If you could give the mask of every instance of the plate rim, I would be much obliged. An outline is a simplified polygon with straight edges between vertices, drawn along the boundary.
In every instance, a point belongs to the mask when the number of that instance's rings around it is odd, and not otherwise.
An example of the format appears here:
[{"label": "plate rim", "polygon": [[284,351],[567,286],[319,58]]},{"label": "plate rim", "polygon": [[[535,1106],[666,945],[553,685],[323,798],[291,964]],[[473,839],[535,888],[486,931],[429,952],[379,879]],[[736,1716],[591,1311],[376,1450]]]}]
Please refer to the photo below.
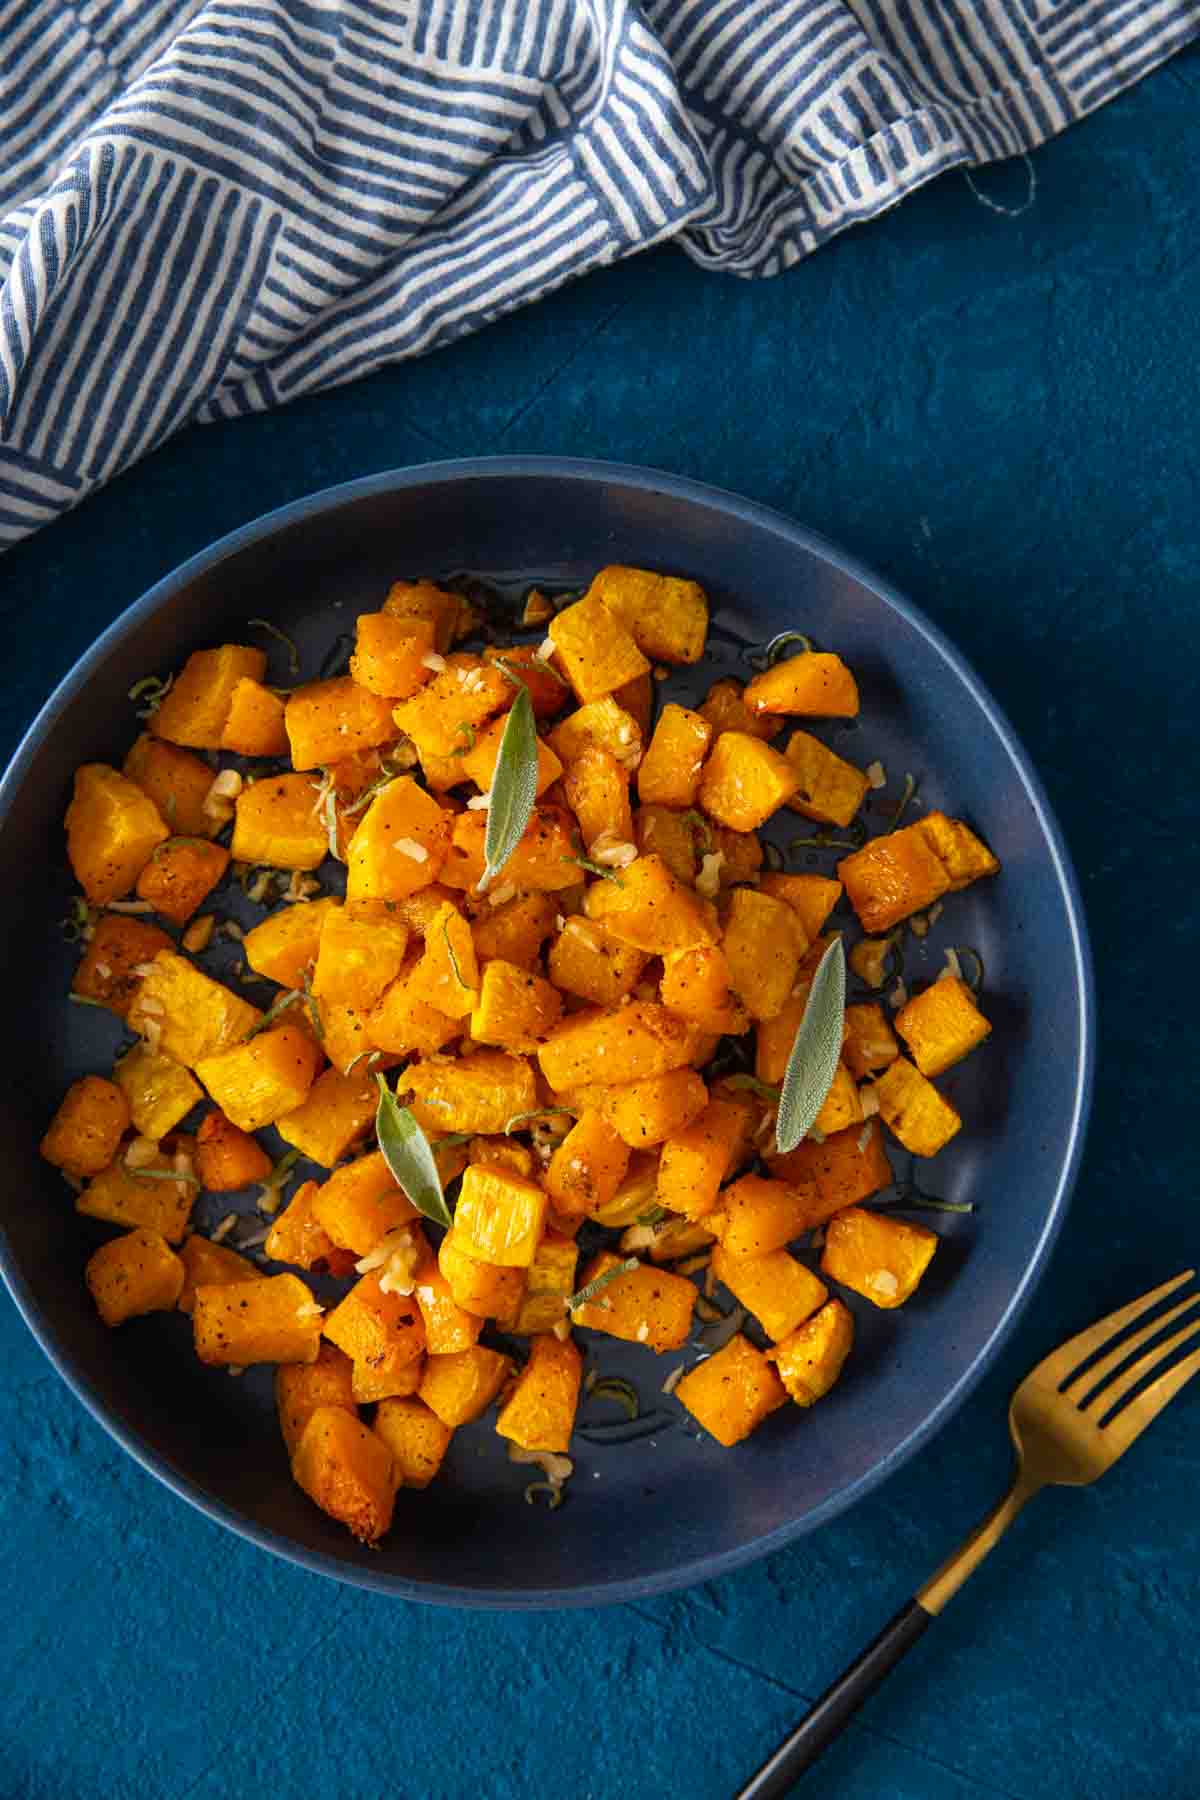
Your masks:
[{"label": "plate rim", "polygon": [[771,1554],[850,1509],[906,1464],[948,1423],[996,1360],[1043,1277],[1078,1176],[1094,1091],[1096,998],[1093,958],[1078,879],[1061,829],[1041,780],[1008,717],[963,654],[926,614],[875,570],[788,514],[725,488],[653,467],[590,458],[499,455],[439,460],[390,469],[312,491],[249,521],[189,556],[116,616],[56,685],[23,734],[0,781],[0,826],[18,795],[30,765],[66,705],[91,681],[108,654],[133,628],[157,612],[180,588],[237,552],[311,516],[359,499],[433,483],[450,485],[467,479],[549,477],[627,487],[691,502],[779,534],[872,591],[915,630],[965,688],[991,725],[1036,816],[1064,906],[1071,942],[1079,1040],[1071,1120],[1050,1205],[1031,1257],[993,1330],[974,1358],[921,1424],[863,1474],[809,1512],[728,1551],[703,1553],[653,1573],[564,1588],[487,1589],[423,1582],[351,1565],[321,1551],[309,1550],[214,1498],[114,1413],[89,1380],[58,1347],[37,1300],[16,1266],[5,1233],[0,1228],[0,1273],[23,1320],[61,1378],[94,1418],[142,1468],[216,1524],[311,1573],[411,1602],[488,1611],[546,1611],[626,1603],[720,1577]]}]

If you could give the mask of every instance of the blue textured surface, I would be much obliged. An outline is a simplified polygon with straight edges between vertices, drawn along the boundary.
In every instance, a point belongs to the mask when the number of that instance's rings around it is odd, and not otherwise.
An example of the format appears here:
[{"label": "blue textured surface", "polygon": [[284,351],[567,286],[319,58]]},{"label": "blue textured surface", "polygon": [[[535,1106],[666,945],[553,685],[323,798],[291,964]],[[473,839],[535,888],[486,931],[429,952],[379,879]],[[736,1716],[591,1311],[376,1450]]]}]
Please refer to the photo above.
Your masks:
[{"label": "blue textured surface", "polygon": [[[846,1518],[755,1568],[691,1592],[597,1614],[502,1618],[427,1612],[323,1583],[252,1552],[181,1505],[125,1458],[60,1385],[8,1305],[0,1306],[7,1675],[0,1706],[5,1796],[345,1796],[534,1796],[551,1783],[582,1800],[673,1794],[719,1800],[990,1502],[1008,1470],[1003,1408],[1013,1382],[1053,1341],[1200,1252],[1188,1118],[1200,1036],[1189,995],[1200,866],[1195,830],[1199,546],[1194,437],[1200,57],[1192,52],[1037,156],[1036,203],[1015,221],[989,213],[952,177],[773,284],[747,287],[694,271],[669,252],[614,270],[429,361],[264,418],[190,434],[0,564],[9,665],[0,718],[6,749],[55,679],[130,597],[219,533],[305,489],[407,460],[494,450],[583,452],[663,464],[775,503],[854,549],[906,588],[961,645],[1010,712],[1040,768],[1074,851],[1088,902],[1100,980],[1102,1032],[1095,1122],[1077,1199],[1046,1282],[998,1367],[926,1453]],[[1194,1796],[1200,1544],[1194,1501],[1200,1396],[1189,1394],[1095,1490],[1046,1494],[822,1766],[821,1788],[847,1800],[1073,1800],[1078,1795]],[[988,195],[1015,205],[1026,183],[1016,166],[984,175]]]}]

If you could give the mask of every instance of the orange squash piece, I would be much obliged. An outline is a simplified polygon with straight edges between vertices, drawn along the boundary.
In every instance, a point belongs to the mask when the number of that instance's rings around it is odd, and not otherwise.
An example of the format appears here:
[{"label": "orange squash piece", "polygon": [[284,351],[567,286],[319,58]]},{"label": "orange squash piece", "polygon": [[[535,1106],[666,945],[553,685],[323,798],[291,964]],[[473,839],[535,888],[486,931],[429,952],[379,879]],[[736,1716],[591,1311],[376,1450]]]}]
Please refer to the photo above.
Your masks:
[{"label": "orange squash piece", "polygon": [[811,1406],[832,1388],[852,1347],[854,1335],[853,1317],[842,1301],[835,1298],[830,1300],[812,1317],[767,1352],[767,1360],[774,1363],[791,1399],[802,1407]]},{"label": "orange squash piece", "polygon": [[611,936],[651,955],[666,955],[717,941],[717,932],[711,911],[695,892],[679,883],[658,856],[639,857],[621,870],[617,881],[597,881],[588,888],[584,899],[588,915]]},{"label": "orange squash piece", "polygon": [[611,615],[621,622],[647,656],[669,664],[693,664],[702,658],[708,629],[708,604],[703,588],[692,580],[622,565],[610,565],[597,572],[585,598],[601,602]]},{"label": "orange squash piece", "polygon": [[856,1207],[838,1213],[828,1224],[821,1266],[822,1272],[885,1310],[902,1305],[913,1294],[939,1245],[938,1235],[922,1226]]},{"label": "orange squash piece", "polygon": [[578,1249],[572,1238],[558,1231],[546,1230],[527,1272],[525,1289],[514,1329],[519,1335],[531,1335],[550,1331],[561,1325],[566,1315],[566,1300],[574,1290]]},{"label": "orange squash piece", "polygon": [[284,719],[294,769],[304,771],[393,742],[397,736],[390,702],[360,685],[349,675],[305,684],[293,690],[286,703]]},{"label": "orange squash piece", "polygon": [[425,1349],[425,1327],[414,1295],[382,1291],[381,1271],[373,1270],[362,1276],[324,1320],[324,1335],[357,1363],[363,1363],[381,1377],[391,1375],[422,1355]]},{"label": "orange squash piece", "polygon": [[322,1340],[316,1360],[310,1364],[299,1363],[279,1365],[275,1379],[275,1396],[281,1431],[290,1457],[294,1455],[308,1421],[319,1407],[339,1407],[355,1419],[358,1415],[352,1389],[352,1364],[342,1351],[327,1340]]},{"label": "orange squash piece", "polygon": [[565,1018],[538,1051],[538,1061],[546,1081],[557,1092],[567,1092],[590,1083],[611,1085],[665,1072],[698,1061],[704,1035],[686,1021],[653,1002],[635,1001],[613,1009],[589,1008]]},{"label": "orange squash piece", "polygon": [[[540,805],[534,807],[528,826],[490,888],[493,894],[510,897],[509,890],[557,891],[577,885],[580,879],[569,813],[563,807]],[[468,811],[455,818],[450,850],[441,872],[441,880],[448,886],[462,890],[476,890],[486,868],[485,843],[487,820],[483,811]]]},{"label": "orange squash piece", "polygon": [[811,944],[820,934],[830,913],[843,893],[842,882],[815,875],[795,875],[780,873],[768,873],[761,878],[760,891],[787,903],[797,915],[807,944]]},{"label": "orange squash piece", "polygon": [[373,694],[395,702],[410,698],[428,682],[433,672],[427,660],[434,647],[435,627],[433,619],[402,618],[386,612],[362,614],[356,619],[356,645],[349,664],[350,676],[360,687]]},{"label": "orange squash piece", "polygon": [[787,1403],[787,1391],[770,1362],[742,1334],[736,1334],[725,1346],[689,1372],[676,1384],[675,1397],[702,1427],[726,1447],[731,1447],[749,1436],[770,1413]]},{"label": "orange squash piece", "polygon": [[804,946],[802,933],[789,906],[752,888],[736,888],[731,895],[722,941],[732,988],[753,1019],[766,1020],[777,1016],[783,1009],[795,983]]},{"label": "orange squash piece", "polygon": [[98,1218],[117,1225],[143,1227],[175,1244],[183,1240],[196,1192],[195,1178],[189,1180],[185,1171],[179,1171],[179,1179],[167,1178],[176,1173],[173,1156],[160,1153],[135,1174],[119,1158],[91,1178],[75,1201],[75,1210],[83,1216]]},{"label": "orange squash piece", "polygon": [[748,1100],[716,1096],[687,1128],[671,1136],[664,1145],[657,1175],[656,1202],[670,1212],[679,1213],[692,1220],[702,1219],[716,1207],[721,1184],[749,1154],[755,1112]]},{"label": "orange squash piece", "polygon": [[264,1181],[271,1171],[272,1161],[253,1136],[233,1124],[218,1107],[206,1113],[197,1131],[195,1157],[198,1176],[204,1189],[214,1192],[234,1191]]},{"label": "orange squash piece", "polygon": [[707,1032],[740,1035],[750,1027],[750,1015],[733,990],[731,968],[724,949],[717,945],[703,945],[665,957],[659,995],[664,1006]]},{"label": "orange squash piece", "polygon": [[404,1398],[382,1399],[375,1416],[373,1429],[390,1451],[393,1459],[393,1479],[397,1486],[425,1489],[440,1469],[454,1432],[416,1395]]},{"label": "orange squash piece", "polygon": [[[638,1262],[637,1268],[612,1278],[593,1296],[570,1310],[575,1325],[589,1327],[624,1340],[645,1345],[657,1353],[679,1348],[688,1338],[697,1291],[690,1281],[660,1268]],[[621,1264],[621,1258],[607,1251],[599,1253],[582,1271],[580,1291]]]},{"label": "orange squash piece", "polygon": [[743,700],[743,685],[730,678],[724,678],[713,684],[698,712],[712,725],[714,737],[726,731],[737,731],[764,739],[774,736],[778,728],[778,720],[768,715],[757,715],[748,709]]},{"label": "orange squash piece", "polygon": [[565,673],[581,703],[600,699],[647,671],[650,666],[631,635],[593,592],[561,611],[549,621],[547,630]]},{"label": "orange squash piece", "polygon": [[269,757],[282,756],[288,753],[288,738],[285,726],[285,703],[278,694],[251,677],[243,677],[237,681],[232,691],[230,709],[222,730],[221,749],[248,756]]},{"label": "orange squash piece", "polygon": [[527,1450],[563,1453],[568,1449],[575,1418],[582,1375],[582,1357],[574,1344],[549,1334],[532,1338],[529,1359],[499,1413],[496,1425],[498,1434]]},{"label": "orange squash piece", "polygon": [[630,1149],[600,1109],[588,1109],[583,1112],[552,1156],[545,1175],[545,1187],[557,1210],[568,1217],[592,1213],[613,1199],[628,1171]]},{"label": "orange squash piece", "polygon": [[277,1117],[274,1124],[284,1142],[300,1151],[305,1158],[331,1169],[359,1142],[375,1121],[379,1095],[370,1070],[361,1064],[348,1074],[336,1067],[328,1067],[319,1074],[299,1106]]},{"label": "orange squash piece", "polygon": [[904,1147],[916,1156],[933,1156],[955,1136],[963,1123],[956,1110],[913,1064],[901,1055],[875,1081],[874,1091],[878,1099],[880,1117]]},{"label": "orange squash piece", "polygon": [[538,1104],[533,1068],[521,1057],[493,1050],[480,1050],[447,1063],[429,1062],[408,1067],[401,1079],[400,1087],[409,1089],[413,1095],[410,1109],[422,1128],[433,1133],[460,1132],[502,1135],[510,1119],[519,1114],[531,1112]]},{"label": "orange squash piece", "polygon": [[634,840],[642,857],[658,856],[678,882],[688,887],[694,886],[698,869],[696,821],[688,814],[671,807],[642,803],[634,817]]},{"label": "orange squash piece", "polygon": [[474,655],[455,653],[446,658],[446,666],[411,699],[400,702],[391,709],[395,726],[416,744],[422,756],[449,757],[470,747],[473,735],[495,714],[511,706],[516,689],[512,681],[494,664]]},{"label": "orange squash piece", "polygon": [[484,968],[474,1009],[470,1017],[470,1035],[475,1042],[503,1046],[512,1051],[533,1052],[558,1022],[562,1009],[562,997],[554,985],[529,971],[494,958]]},{"label": "orange squash piece", "polygon": [[333,1256],[346,1254],[337,1247],[315,1218],[313,1208],[315,1198],[319,1190],[316,1182],[306,1181],[298,1189],[284,1210],[274,1219],[264,1247],[265,1253],[270,1260],[289,1264],[305,1269],[328,1267]]},{"label": "orange squash piece", "polygon": [[317,958],[323,928],[332,915],[340,911],[339,903],[334,898],[320,898],[301,904],[285,904],[245,935],[242,950],[248,966],[257,973],[289,990],[300,989],[306,972],[311,970]]},{"label": "orange squash piece", "polygon": [[399,581],[392,585],[384,602],[383,611],[386,615],[405,621],[407,629],[412,629],[414,621],[427,621],[433,629],[435,650],[444,652],[471,627],[471,610],[468,603],[458,595],[427,581]]},{"label": "orange squash piece", "polygon": [[704,1080],[691,1068],[679,1068],[609,1088],[604,1104],[605,1115],[623,1141],[635,1150],[650,1148],[685,1130],[704,1110],[709,1099]]},{"label": "orange squash piece", "polygon": [[175,1308],[185,1278],[184,1265],[160,1233],[149,1229],[135,1229],[105,1243],[89,1257],[84,1278],[103,1322],[111,1329],[132,1317]]},{"label": "orange squash piece", "polygon": [[227,1117],[243,1131],[252,1132],[295,1110],[305,1100],[323,1060],[322,1050],[298,1024],[284,1023],[257,1034],[247,1042],[197,1060],[194,1072]]},{"label": "orange squash piece", "polygon": [[121,1087],[101,1077],[88,1075],[69,1087],[41,1142],[40,1153],[47,1162],[78,1178],[96,1175],[111,1163],[131,1119],[129,1104]]},{"label": "orange squash piece", "polygon": [[324,824],[314,811],[317,796],[314,782],[305,774],[269,775],[243,789],[236,798],[231,854],[236,862],[303,871],[317,868],[328,853],[328,841]]},{"label": "orange squash piece", "polygon": [[148,729],[156,736],[195,749],[220,749],[236,686],[243,677],[262,682],[268,661],[263,651],[240,645],[223,645],[219,649],[193,652],[152,716]]},{"label": "orange squash piece", "polygon": [[452,817],[410,777],[402,776],[392,781],[368,806],[349,845],[346,893],[348,903],[369,900],[401,900],[436,881],[448,851]]},{"label": "orange squash piece", "polygon": [[815,1199],[805,1216],[803,1229],[810,1229],[846,1207],[851,1206],[892,1185],[893,1173],[884,1148],[881,1131],[873,1120],[865,1126],[855,1126],[817,1141],[807,1137],[793,1151],[767,1159],[772,1176],[798,1188],[815,1190]]},{"label": "orange squash piece", "polygon": [[857,717],[859,710],[859,692],[852,673],[836,654],[808,652],[778,662],[754,678],[746,687],[743,698],[747,709],[756,714],[797,714],[830,717]]},{"label": "orange squash piece", "polygon": [[181,835],[211,838],[220,828],[220,818],[204,808],[214,780],[214,771],[206,761],[190,752],[144,732],[135,741],[125,759],[122,772],[147,795],[170,830]]},{"label": "orange squash piece", "polygon": [[638,771],[638,790],[641,803],[687,808],[695,804],[703,763],[713,736],[713,727],[703,715],[669,701],[664,707]]},{"label": "orange squash piece", "polygon": [[544,941],[556,930],[557,909],[553,898],[543,890],[517,895],[499,905],[490,905],[472,925],[472,934],[479,964],[497,958],[527,969],[537,961]]},{"label": "orange squash piece", "polygon": [[157,846],[166,841],[170,832],[143,789],[110,766],[93,762],[76,769],[72,799],[66,813],[67,850],[72,870],[89,902],[100,906],[128,894]]},{"label": "orange squash piece", "polygon": [[464,1018],[478,1003],[480,978],[471,927],[452,901],[447,901],[430,922],[424,941],[424,949],[411,976],[411,991],[420,1001],[447,1016]]},{"label": "orange squash piece", "polygon": [[785,1338],[821,1307],[829,1296],[824,1284],[802,1263],[781,1248],[757,1257],[736,1259],[718,1243],[712,1251],[711,1265],[717,1276],[739,1303],[758,1319],[767,1335],[777,1342]]},{"label": "orange squash piece", "polygon": [[195,1349],[200,1361],[211,1364],[245,1366],[260,1362],[315,1362],[320,1347],[322,1311],[305,1283],[298,1276],[283,1274],[256,1281],[197,1286],[192,1314]]},{"label": "orange squash piece", "polygon": [[136,880],[137,897],[150,901],[156,912],[177,925],[184,925],[224,877],[230,860],[229,852],[219,845],[193,838],[168,838],[156,847]]},{"label": "orange squash piece", "polygon": [[913,825],[869,841],[863,848],[840,860],[837,873],[864,930],[871,934],[884,933],[913,913],[926,908],[950,890],[950,878],[919,826]]},{"label": "orange squash piece", "polygon": [[201,1285],[226,1285],[265,1279],[264,1272],[246,1258],[224,1245],[215,1243],[197,1233],[190,1233],[184,1240],[177,1254],[185,1269],[185,1279],[177,1301],[178,1309],[190,1316],[194,1310],[196,1288]]},{"label": "orange squash piece", "polygon": [[718,1237],[729,1254],[736,1258],[758,1257],[780,1248],[807,1229],[816,1198],[811,1188],[751,1174],[743,1176],[723,1193],[719,1210],[706,1215],[706,1226]]},{"label": "orange squash piece", "polygon": [[904,1040],[920,1072],[928,1078],[937,1076],[964,1058],[990,1034],[991,1026],[978,1007],[967,983],[959,978],[948,977],[938,980],[906,1003],[896,1017],[896,1030]]},{"label": "orange squash piece", "polygon": [[449,1355],[428,1357],[419,1390],[419,1397],[447,1427],[454,1429],[480,1416],[496,1397],[512,1369],[512,1359],[496,1351],[477,1344]]},{"label": "orange squash piece", "polygon": [[595,744],[609,751],[622,766],[631,772],[637,768],[643,752],[643,732],[636,719],[619,702],[615,695],[610,694],[601,699],[590,702],[570,714],[548,734],[548,741],[566,769],[570,767],[587,744]]},{"label": "orange squash piece", "polygon": [[887,1067],[899,1053],[899,1045],[881,1006],[876,1003],[858,1003],[847,1006],[845,1012],[846,1037],[843,1047],[843,1059],[854,1078],[861,1081]]},{"label": "orange squash piece", "polygon": [[754,831],[795,794],[800,784],[800,777],[786,758],[756,737],[746,733],[727,731],[716,738],[702,774],[697,796],[699,807],[718,822],[736,831]]},{"label": "orange squash piece", "polygon": [[375,1543],[386,1533],[391,1523],[395,1486],[392,1454],[386,1443],[343,1406],[318,1406],[309,1418],[291,1461],[292,1473],[297,1483],[321,1509],[348,1528],[361,1542]]},{"label": "orange squash piece", "polygon": [[598,924],[579,915],[565,919],[549,950],[548,973],[556,988],[599,1005],[614,1006],[636,986],[649,960],[648,954],[614,938]]},{"label": "orange squash piece", "polygon": [[849,825],[861,807],[869,786],[866,774],[836,754],[809,733],[796,730],[789,739],[784,754],[799,775],[801,785],[788,803],[792,810],[811,820],[845,827]]},{"label": "orange squash piece", "polygon": [[526,1284],[526,1269],[519,1267],[503,1267],[477,1261],[462,1250],[453,1229],[444,1236],[438,1251],[438,1267],[447,1280],[456,1305],[482,1318],[493,1318],[503,1325],[515,1324]]},{"label": "orange squash piece", "polygon": [[482,652],[484,660],[508,670],[522,682],[529,693],[535,716],[540,723],[557,715],[562,710],[570,695],[568,684],[540,654],[540,645],[486,646]]},{"label": "orange squash piece", "polygon": [[375,1150],[336,1169],[314,1193],[311,1200],[311,1217],[333,1244],[363,1258],[374,1251],[388,1233],[418,1221],[420,1214],[392,1176],[382,1152]]},{"label": "orange squash piece", "polygon": [[141,985],[142,975],[134,972],[152,960],[160,950],[174,951],[173,941],[161,928],[136,917],[106,913],[97,922],[71,984],[71,991],[99,1003],[124,1020]]},{"label": "orange squash piece", "polygon": [[[468,777],[483,793],[490,790],[507,720],[507,713],[481,727],[472,745],[459,758],[462,775]],[[562,773],[562,764],[552,749],[539,738],[536,789],[537,796],[541,796]]]},{"label": "orange squash piece", "polygon": [[634,825],[630,803],[628,773],[609,751],[594,743],[584,746],[567,771],[563,781],[563,791],[568,805],[575,814],[587,852],[602,843],[610,846],[633,843]]}]

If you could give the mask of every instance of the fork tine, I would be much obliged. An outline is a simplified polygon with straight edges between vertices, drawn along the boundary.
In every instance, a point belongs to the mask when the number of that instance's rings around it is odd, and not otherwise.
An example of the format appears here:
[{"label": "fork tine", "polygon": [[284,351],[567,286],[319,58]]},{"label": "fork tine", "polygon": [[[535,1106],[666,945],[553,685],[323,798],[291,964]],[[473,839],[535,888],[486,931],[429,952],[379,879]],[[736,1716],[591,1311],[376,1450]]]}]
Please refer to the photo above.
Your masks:
[{"label": "fork tine", "polygon": [[1161,1375],[1103,1428],[1103,1441],[1115,1443],[1114,1456],[1120,1456],[1190,1379],[1200,1371],[1200,1350],[1197,1350]]},{"label": "fork tine", "polygon": [[1137,1359],[1130,1368],[1096,1392],[1089,1395],[1084,1405],[1090,1418],[1094,1420],[1118,1404],[1135,1387],[1168,1359],[1174,1351],[1200,1333],[1200,1314],[1184,1327]]},{"label": "fork tine", "polygon": [[[1155,1337],[1176,1319],[1200,1303],[1200,1292],[1194,1292],[1177,1305],[1157,1317],[1135,1334],[1122,1340],[1107,1356],[1070,1376],[1060,1390],[1068,1395],[1076,1387],[1089,1394],[1143,1345]],[[1079,1398],[1080,1407],[1091,1403]]]},{"label": "fork tine", "polygon": [[1187,1269],[1180,1274],[1120,1309],[1108,1315],[1064,1343],[1046,1357],[1032,1373],[1057,1387],[1088,1357],[1105,1346],[1111,1338],[1138,1319],[1147,1311],[1194,1276],[1195,1270]]}]

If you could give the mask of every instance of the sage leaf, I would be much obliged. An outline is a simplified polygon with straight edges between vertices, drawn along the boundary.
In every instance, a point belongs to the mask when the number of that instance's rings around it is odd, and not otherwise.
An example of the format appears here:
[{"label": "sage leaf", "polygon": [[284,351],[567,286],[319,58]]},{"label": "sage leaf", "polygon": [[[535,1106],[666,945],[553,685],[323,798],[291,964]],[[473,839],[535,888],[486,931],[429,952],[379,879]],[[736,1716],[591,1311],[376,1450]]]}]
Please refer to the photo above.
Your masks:
[{"label": "sage leaf", "polygon": [[501,871],[522,837],[532,814],[537,789],[538,743],[535,717],[528,691],[522,684],[507,719],[492,780],[485,841],[486,868],[477,888],[482,892]]},{"label": "sage leaf", "polygon": [[822,958],[813,981],[805,1011],[790,1054],[784,1078],[776,1126],[776,1140],[782,1154],[795,1149],[810,1130],[830,1090],[838,1065],[841,1051],[845,998],[845,957],[840,937],[835,939]]},{"label": "sage leaf", "polygon": [[420,1213],[433,1222],[448,1227],[451,1222],[434,1156],[426,1136],[409,1110],[399,1104],[382,1075],[376,1074],[380,1097],[376,1117],[377,1142],[391,1174]]}]

